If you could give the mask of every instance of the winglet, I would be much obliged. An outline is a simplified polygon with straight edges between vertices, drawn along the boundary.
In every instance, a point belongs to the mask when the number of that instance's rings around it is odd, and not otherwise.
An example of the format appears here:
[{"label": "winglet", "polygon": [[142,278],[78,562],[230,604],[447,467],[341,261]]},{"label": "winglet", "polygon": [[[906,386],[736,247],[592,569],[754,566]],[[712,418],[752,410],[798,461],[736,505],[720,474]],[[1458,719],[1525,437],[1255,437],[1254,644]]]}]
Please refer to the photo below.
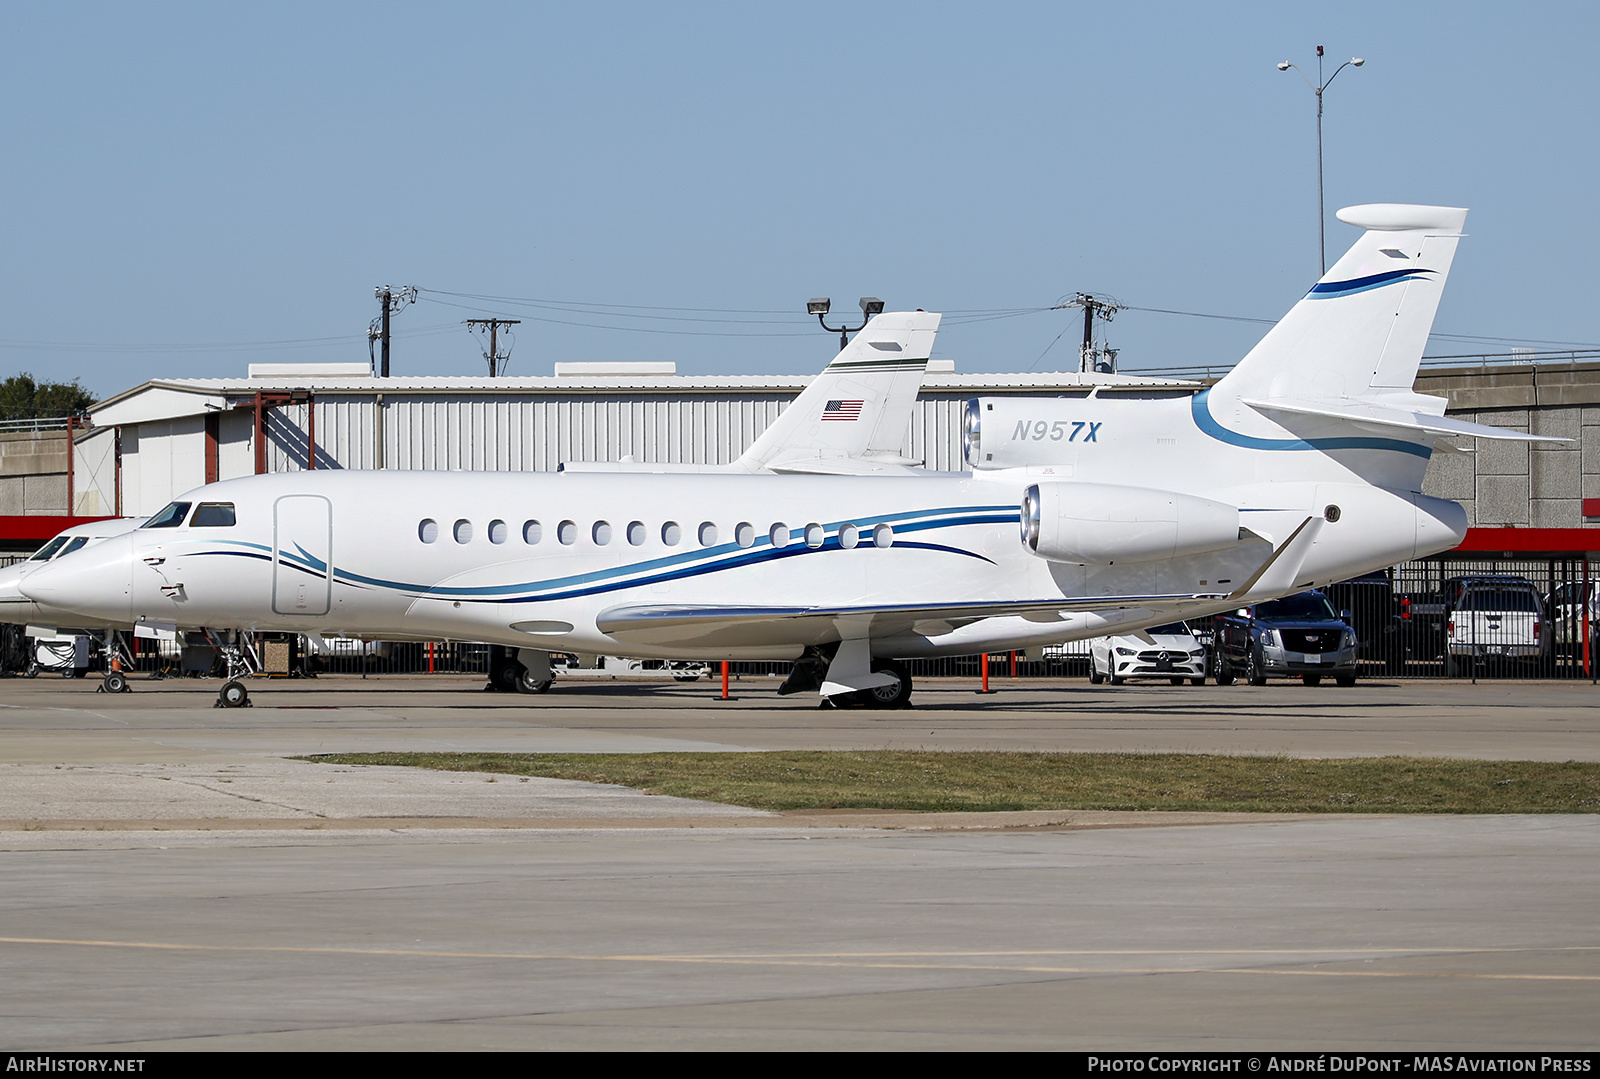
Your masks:
[{"label": "winglet", "polygon": [[1312,516],[1305,519],[1285,541],[1244,584],[1229,595],[1228,599],[1245,605],[1260,599],[1268,599],[1294,593],[1295,581],[1324,523],[1324,518]]}]

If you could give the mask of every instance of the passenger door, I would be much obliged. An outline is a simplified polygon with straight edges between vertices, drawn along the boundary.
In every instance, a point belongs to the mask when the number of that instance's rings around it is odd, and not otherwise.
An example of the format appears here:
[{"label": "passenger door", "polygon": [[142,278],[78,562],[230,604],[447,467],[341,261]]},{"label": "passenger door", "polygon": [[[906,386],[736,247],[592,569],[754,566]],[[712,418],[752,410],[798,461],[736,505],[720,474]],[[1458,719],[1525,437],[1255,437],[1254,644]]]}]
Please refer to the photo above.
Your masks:
[{"label": "passenger door", "polygon": [[281,615],[325,615],[330,609],[332,561],[331,503],[324,496],[290,495],[278,499],[274,508],[273,575],[273,610]]}]

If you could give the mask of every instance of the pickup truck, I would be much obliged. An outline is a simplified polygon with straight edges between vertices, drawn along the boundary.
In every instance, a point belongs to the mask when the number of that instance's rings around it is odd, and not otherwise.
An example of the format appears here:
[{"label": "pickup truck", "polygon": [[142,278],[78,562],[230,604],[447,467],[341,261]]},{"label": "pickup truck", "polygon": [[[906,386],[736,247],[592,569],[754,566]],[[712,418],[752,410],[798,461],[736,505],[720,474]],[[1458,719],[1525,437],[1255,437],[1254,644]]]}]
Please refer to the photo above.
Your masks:
[{"label": "pickup truck", "polygon": [[1537,663],[1550,652],[1550,636],[1547,613],[1536,585],[1523,577],[1497,575],[1493,576],[1454,578],[1446,582],[1445,675],[1455,675],[1487,661],[1512,660]]}]

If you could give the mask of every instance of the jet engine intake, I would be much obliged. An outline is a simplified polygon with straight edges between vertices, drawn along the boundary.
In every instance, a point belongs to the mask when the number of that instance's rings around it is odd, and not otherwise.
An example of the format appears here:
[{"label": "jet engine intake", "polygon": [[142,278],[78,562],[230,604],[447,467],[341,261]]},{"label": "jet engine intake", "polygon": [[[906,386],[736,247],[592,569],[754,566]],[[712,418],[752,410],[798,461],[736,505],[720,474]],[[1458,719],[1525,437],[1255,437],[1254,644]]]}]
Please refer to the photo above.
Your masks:
[{"label": "jet engine intake", "polygon": [[1239,540],[1240,516],[1237,507],[1202,498],[1168,491],[1093,483],[1057,482],[1031,485],[1024,494],[1020,520],[1023,544],[1033,553],[1050,561],[1108,565],[1162,560],[1229,548]]}]

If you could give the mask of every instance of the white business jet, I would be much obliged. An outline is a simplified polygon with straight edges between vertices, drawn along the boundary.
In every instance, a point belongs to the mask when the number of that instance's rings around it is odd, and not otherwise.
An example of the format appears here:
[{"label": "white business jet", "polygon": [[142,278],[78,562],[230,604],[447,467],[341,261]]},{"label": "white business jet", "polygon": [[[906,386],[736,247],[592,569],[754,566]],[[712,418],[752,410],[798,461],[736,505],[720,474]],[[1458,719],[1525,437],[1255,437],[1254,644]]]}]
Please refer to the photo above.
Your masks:
[{"label": "white business jet", "polygon": [[[904,658],[984,652],[1100,635],[1219,612],[1447,550],[1463,539],[1467,521],[1460,505],[1419,493],[1432,450],[1475,438],[1531,437],[1445,418],[1443,401],[1410,390],[1466,215],[1462,209],[1382,204],[1342,210],[1339,218],[1367,232],[1231,373],[1205,392],[1137,400],[1096,389],[1084,398],[978,400],[967,413],[969,475],[953,476],[537,474],[319,471],[257,476],[211,484],[184,495],[130,535],[78,551],[31,574],[20,586],[29,597],[101,620],[401,639],[451,639],[512,645],[530,672],[546,674],[551,650],[652,658],[798,660],[790,688],[812,682],[825,698],[900,705],[911,693]],[[222,702],[243,703],[245,687],[229,681]]]},{"label": "white business jet", "polygon": [[[81,615],[41,605],[21,593],[18,587],[22,579],[49,562],[113,536],[124,535],[142,524],[144,517],[99,519],[65,529],[45,543],[28,559],[0,568],[0,622],[28,626],[28,636],[45,636],[81,627],[84,623]],[[110,628],[132,629],[131,623]]]}]

